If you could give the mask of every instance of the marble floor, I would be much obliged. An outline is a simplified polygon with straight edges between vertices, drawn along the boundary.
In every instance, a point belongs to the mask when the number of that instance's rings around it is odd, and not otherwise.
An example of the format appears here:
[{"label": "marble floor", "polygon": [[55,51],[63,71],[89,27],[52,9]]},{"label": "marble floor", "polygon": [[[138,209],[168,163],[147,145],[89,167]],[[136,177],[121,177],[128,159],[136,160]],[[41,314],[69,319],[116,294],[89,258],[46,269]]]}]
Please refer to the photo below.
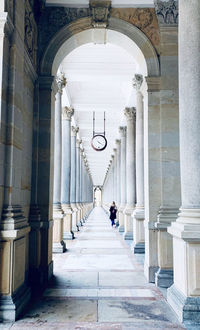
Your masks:
[{"label": "marble floor", "polygon": [[41,329],[67,329],[72,330],[77,329],[81,330],[92,329],[112,330],[155,329],[185,329],[177,320],[161,293],[154,285],[147,282],[143,274],[143,268],[141,263],[137,257],[133,255],[128,245],[122,238],[117,229],[111,227],[109,219],[102,208],[95,208],[91,213],[88,219],[79,233],[76,233],[76,239],[72,241],[67,241],[67,245],[68,251],[63,254],[54,254],[54,277],[46,290],[40,300],[32,304],[24,315],[15,323],[5,325],[5,329],[34,329],[39,327]]}]

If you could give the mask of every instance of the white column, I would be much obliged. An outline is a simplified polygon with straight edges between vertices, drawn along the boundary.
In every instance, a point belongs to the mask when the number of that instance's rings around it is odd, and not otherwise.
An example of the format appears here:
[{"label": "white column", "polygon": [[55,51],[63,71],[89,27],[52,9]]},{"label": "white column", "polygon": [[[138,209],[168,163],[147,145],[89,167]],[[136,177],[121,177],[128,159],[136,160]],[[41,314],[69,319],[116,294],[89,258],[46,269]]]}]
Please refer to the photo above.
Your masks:
[{"label": "white column", "polygon": [[179,102],[180,128],[180,149],[181,171],[181,190],[182,204],[178,219],[168,228],[168,232],[173,236],[174,281],[174,285],[168,289],[167,300],[175,311],[181,321],[191,321],[199,324],[200,320],[200,277],[199,273],[200,265],[200,145],[199,141],[200,131],[200,95],[199,91],[200,79],[200,0],[187,1],[189,0],[180,0],[179,5]]},{"label": "white column", "polygon": [[68,107],[64,107],[63,109],[62,132],[62,186],[61,193],[62,209],[63,209],[65,213],[64,220],[64,239],[72,239],[74,238],[74,234],[72,231],[72,209],[70,203],[70,195],[71,173],[71,120],[73,113],[74,115],[74,111],[72,108]]},{"label": "white column", "polygon": [[77,127],[72,126],[71,129],[71,175],[70,194],[70,202],[72,210],[72,228],[73,232],[75,232],[79,231],[79,227],[77,223],[77,211],[78,211],[76,207],[76,139],[79,128]]},{"label": "white column", "polygon": [[121,140],[116,140],[117,149],[116,154],[117,171],[117,184],[116,188],[117,192],[117,206],[119,210],[121,199],[121,182],[120,178],[121,164]]},{"label": "white column", "polygon": [[121,141],[121,155],[120,159],[121,163],[120,174],[121,181],[120,183],[121,191],[121,195],[120,202],[121,200],[119,211],[119,230],[120,232],[124,232],[124,212],[123,214],[126,204],[126,127],[120,127],[119,129]]},{"label": "white column", "polygon": [[133,213],[133,238],[134,236],[133,249],[134,253],[145,253],[145,243],[144,220],[144,133],[143,110],[143,96],[140,90],[141,84],[142,86],[143,79],[142,75],[136,74],[133,80],[133,86],[136,90],[137,99],[136,112],[136,198],[137,204],[136,202],[136,207]]},{"label": "white column", "polygon": [[54,221],[53,230],[53,253],[61,253],[65,252],[66,248],[65,242],[63,240],[63,223],[64,213],[61,206],[61,182],[62,160],[62,90],[66,83],[66,81],[63,75],[62,75],[57,78],[58,91],[56,95],[55,108],[55,127],[54,132],[55,130],[54,139],[54,180],[53,203],[53,217]]},{"label": "white column", "polygon": [[77,220],[78,226],[80,226],[82,225],[81,218],[81,214],[80,197],[80,187],[81,189],[80,183],[80,179],[81,175],[80,170],[81,172],[80,165],[80,145],[82,141],[78,139],[77,138],[76,145],[76,206],[78,211],[77,212]]},{"label": "white column", "polygon": [[114,177],[113,180],[114,178],[113,186],[114,188],[113,201],[115,201],[116,203],[117,199],[117,149],[115,148],[113,149],[114,155],[113,169],[114,171]]},{"label": "white column", "polygon": [[133,223],[131,215],[132,215],[135,205],[135,149],[135,114],[136,110],[133,106],[132,108],[125,108],[124,113],[126,117],[127,121],[127,143],[126,166],[126,183],[127,199],[127,203],[124,211],[125,219],[124,224],[125,228],[125,231],[123,235],[125,240],[126,239],[133,239]]}]

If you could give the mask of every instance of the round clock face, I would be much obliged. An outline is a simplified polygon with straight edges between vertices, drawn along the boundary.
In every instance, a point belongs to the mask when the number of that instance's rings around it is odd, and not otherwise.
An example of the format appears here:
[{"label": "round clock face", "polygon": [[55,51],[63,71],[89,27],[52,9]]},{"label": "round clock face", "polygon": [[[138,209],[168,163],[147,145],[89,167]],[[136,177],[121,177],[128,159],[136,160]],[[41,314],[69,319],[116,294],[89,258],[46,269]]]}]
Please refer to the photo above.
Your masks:
[{"label": "round clock face", "polygon": [[91,144],[94,150],[99,151],[101,151],[105,149],[107,145],[107,141],[104,135],[95,135],[92,139]]}]

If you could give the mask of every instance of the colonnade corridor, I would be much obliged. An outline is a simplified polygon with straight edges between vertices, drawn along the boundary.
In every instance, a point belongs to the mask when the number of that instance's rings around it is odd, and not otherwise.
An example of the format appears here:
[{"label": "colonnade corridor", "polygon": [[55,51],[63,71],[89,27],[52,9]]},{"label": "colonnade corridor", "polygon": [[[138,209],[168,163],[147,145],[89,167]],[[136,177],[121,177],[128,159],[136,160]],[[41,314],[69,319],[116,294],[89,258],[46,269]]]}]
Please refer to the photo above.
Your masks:
[{"label": "colonnade corridor", "polygon": [[176,318],[160,292],[154,285],[147,282],[143,274],[143,265],[138,257],[132,254],[131,250],[128,244],[122,239],[120,234],[116,228],[112,228],[109,218],[101,207],[95,207],[90,214],[86,222],[77,235],[75,240],[67,242],[68,252],[61,254],[54,254],[54,276],[47,289],[45,290],[42,298],[30,307],[22,318],[10,327],[14,329],[31,329],[39,326],[42,329],[108,329],[128,329],[130,330],[139,328],[150,329],[161,328],[159,329],[184,328],[178,322]]}]

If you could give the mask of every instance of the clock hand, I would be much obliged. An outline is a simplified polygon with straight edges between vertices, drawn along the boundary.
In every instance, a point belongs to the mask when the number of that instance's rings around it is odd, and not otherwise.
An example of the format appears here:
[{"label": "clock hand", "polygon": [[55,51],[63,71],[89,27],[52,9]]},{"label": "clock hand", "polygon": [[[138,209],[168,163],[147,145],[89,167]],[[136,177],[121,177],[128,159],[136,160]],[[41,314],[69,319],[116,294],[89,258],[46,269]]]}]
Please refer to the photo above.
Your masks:
[{"label": "clock hand", "polygon": [[103,144],[99,141],[97,141],[98,143],[102,145]]}]

